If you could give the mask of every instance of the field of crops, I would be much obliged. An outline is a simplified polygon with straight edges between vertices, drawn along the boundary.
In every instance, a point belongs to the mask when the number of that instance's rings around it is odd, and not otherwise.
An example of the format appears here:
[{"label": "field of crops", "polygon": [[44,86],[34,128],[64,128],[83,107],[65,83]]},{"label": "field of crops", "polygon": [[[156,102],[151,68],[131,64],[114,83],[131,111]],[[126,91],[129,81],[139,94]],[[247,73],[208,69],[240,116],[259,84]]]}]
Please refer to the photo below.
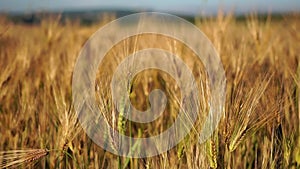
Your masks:
[{"label": "field of crops", "polygon": [[[105,57],[105,64],[100,65],[96,83],[97,102],[101,112],[115,130],[132,137],[146,137],[158,134],[167,129],[178,116],[180,92],[174,80],[164,73],[157,70],[144,71],[136,76],[130,86],[130,101],[136,108],[143,111],[149,108],[149,92],[158,88],[165,91],[168,101],[166,108],[161,117],[148,124],[135,123],[125,119],[120,112],[116,115],[111,100],[110,81],[112,73],[125,56],[137,50],[152,47],[171,50],[180,55],[196,77],[199,90],[201,116],[197,119],[191,132],[177,145],[169,151],[153,157],[143,158],[130,158],[117,156],[99,147],[86,135],[77,119],[77,113],[72,103],[72,76],[76,60],[83,45],[94,32],[114,18],[107,16],[101,22],[86,26],[74,21],[60,23],[60,16],[50,16],[45,18],[38,24],[31,25],[12,22],[3,15],[0,19],[0,168],[18,167],[23,168],[134,168],[288,168],[300,168],[300,42],[300,16],[296,14],[288,14],[274,19],[271,15],[265,18],[260,18],[255,14],[247,15],[246,19],[237,19],[232,15],[219,13],[216,17],[206,18],[196,17],[194,24],[207,35],[219,54],[226,74],[226,103],[221,121],[211,137],[203,144],[198,144],[198,135],[209,108],[208,100],[209,94],[206,84],[207,78],[201,62],[195,60],[191,51],[185,46],[172,39],[148,35],[138,38],[133,37],[115,46]],[[128,149],[135,149],[134,145]]]}]

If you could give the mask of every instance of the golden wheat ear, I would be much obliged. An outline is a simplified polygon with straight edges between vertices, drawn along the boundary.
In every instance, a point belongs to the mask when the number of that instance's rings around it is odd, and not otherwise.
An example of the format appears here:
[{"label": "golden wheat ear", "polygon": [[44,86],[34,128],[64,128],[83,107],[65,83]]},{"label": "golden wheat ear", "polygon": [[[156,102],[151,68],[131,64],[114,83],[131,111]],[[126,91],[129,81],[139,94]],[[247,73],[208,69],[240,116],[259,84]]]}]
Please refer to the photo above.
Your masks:
[{"label": "golden wheat ear", "polygon": [[233,128],[232,134],[230,139],[229,148],[231,152],[235,150],[239,144],[245,140],[245,138],[253,134],[261,128],[268,123],[270,123],[274,120],[279,117],[279,111],[277,106],[273,105],[268,109],[259,107],[259,103],[266,90],[268,86],[272,76],[271,77],[264,79],[260,83],[260,80],[256,81],[254,87],[250,89],[250,91],[244,99],[240,99],[244,101],[238,106],[239,108],[235,118],[236,121]]},{"label": "golden wheat ear", "polygon": [[0,154],[0,168],[14,168],[18,166],[23,165],[27,166],[31,164],[33,164],[42,158],[48,155],[49,154],[49,150],[45,149],[32,149],[28,150],[19,150],[1,151]]}]

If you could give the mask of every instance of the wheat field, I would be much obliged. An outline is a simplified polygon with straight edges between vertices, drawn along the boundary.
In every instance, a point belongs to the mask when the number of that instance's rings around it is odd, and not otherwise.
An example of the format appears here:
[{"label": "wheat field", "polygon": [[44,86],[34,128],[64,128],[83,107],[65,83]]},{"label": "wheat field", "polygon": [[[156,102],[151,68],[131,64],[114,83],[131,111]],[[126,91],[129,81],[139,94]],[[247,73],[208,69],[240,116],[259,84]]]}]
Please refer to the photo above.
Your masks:
[{"label": "wheat field", "polygon": [[[169,151],[156,156],[141,159],[121,157],[106,151],[97,145],[86,135],[77,119],[76,113],[72,103],[72,75],[74,66],[80,50],[91,35],[102,26],[116,18],[112,15],[103,17],[102,21],[88,26],[82,25],[76,21],[60,22],[60,16],[52,15],[46,17],[38,24],[30,25],[13,22],[5,16],[0,16],[0,168],[175,168],[295,168],[300,168],[300,31],[300,14],[286,14],[279,18],[273,18],[271,14],[263,19],[254,13],[247,15],[245,19],[238,19],[235,15],[219,13],[216,17],[195,17],[194,24],[204,32],[214,45],[219,54],[225,70],[227,82],[226,87],[226,104],[220,123],[209,140],[202,144],[198,143],[197,133],[201,127],[201,118],[197,119],[193,129],[180,143]],[[175,50],[190,67],[197,78],[200,89],[199,95],[201,99],[200,107],[202,112],[207,112],[209,108],[207,101],[209,93],[205,84],[206,78],[201,62],[194,62],[191,52],[184,45],[176,43],[171,39],[157,39],[146,36],[137,40],[131,39],[116,47],[106,57],[106,64],[100,66],[96,82],[99,86],[97,98],[100,109],[113,127],[121,133],[136,137],[145,137],[157,134],[167,129],[169,125],[173,123],[179,109],[178,99],[180,95],[173,79],[156,70],[142,71],[134,80],[131,85],[130,98],[132,103],[139,109],[144,110],[149,107],[148,95],[151,90],[158,88],[166,92],[169,99],[168,105],[162,116],[150,124],[138,124],[126,120],[121,113],[117,116],[112,115],[111,91],[109,91],[109,73],[113,71],[126,53],[123,49],[125,44],[130,44],[131,48],[125,51],[130,52],[148,47],[154,47]]]}]

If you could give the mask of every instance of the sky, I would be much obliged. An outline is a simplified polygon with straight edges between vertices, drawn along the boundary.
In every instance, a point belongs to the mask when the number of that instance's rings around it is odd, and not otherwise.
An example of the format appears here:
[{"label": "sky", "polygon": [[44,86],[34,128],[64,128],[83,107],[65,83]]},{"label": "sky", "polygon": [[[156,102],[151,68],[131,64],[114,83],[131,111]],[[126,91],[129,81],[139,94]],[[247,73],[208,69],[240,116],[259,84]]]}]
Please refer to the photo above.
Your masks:
[{"label": "sky", "polygon": [[300,11],[300,0],[0,0],[0,12],[22,12],[47,11],[60,11],[80,9],[125,9],[123,10],[131,9],[138,10],[142,9],[163,12],[175,12],[185,14],[198,14],[202,13],[211,14],[217,12],[219,8],[221,8],[226,11],[230,11],[234,10],[235,12],[242,13],[251,11],[262,12],[273,12],[296,11]]}]

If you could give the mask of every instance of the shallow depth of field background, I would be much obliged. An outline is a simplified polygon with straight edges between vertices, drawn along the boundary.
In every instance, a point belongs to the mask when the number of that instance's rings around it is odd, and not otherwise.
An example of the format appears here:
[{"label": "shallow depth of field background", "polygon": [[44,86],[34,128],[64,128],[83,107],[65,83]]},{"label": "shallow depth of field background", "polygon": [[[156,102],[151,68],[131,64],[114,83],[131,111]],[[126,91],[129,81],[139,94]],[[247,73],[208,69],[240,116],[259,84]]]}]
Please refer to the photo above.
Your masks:
[{"label": "shallow depth of field background", "polygon": [[[256,13],[250,13],[242,17],[220,11],[216,16],[206,17],[199,16],[188,19],[203,31],[213,43],[220,55],[226,73],[227,83],[226,105],[223,118],[213,136],[204,144],[197,144],[197,134],[200,130],[201,119],[198,120],[190,134],[175,147],[169,151],[158,156],[141,159],[131,159],[117,156],[106,151],[94,144],[82,130],[77,121],[72,103],[72,71],[80,50],[88,38],[99,28],[118,16],[113,13],[103,13],[98,15],[98,20],[92,22],[75,17],[71,19],[65,18],[58,14],[39,14],[39,22],[28,23],[33,17],[29,15],[22,18],[8,16],[4,14],[0,16],[0,157],[0,163],[2,167],[14,160],[29,157],[25,150],[36,149],[46,149],[49,153],[45,156],[33,161],[24,161],[17,167],[54,168],[237,168],[300,168],[300,45],[300,15],[295,13],[260,15]],[[165,90],[169,99],[168,105],[162,117],[150,124],[135,124],[125,119],[121,115],[114,117],[116,121],[110,121],[119,132],[136,137],[145,137],[159,133],[167,128],[176,117],[178,109],[177,98],[180,98],[173,80],[163,73],[153,70],[143,72],[137,76],[131,86],[130,94],[132,103],[141,110],[146,110],[149,106],[148,95],[151,90],[158,88]],[[122,55],[122,47],[115,47],[114,51],[107,55],[108,64],[101,67],[96,81],[100,86],[98,98],[99,106],[108,119],[114,119],[109,115],[112,111],[110,99],[109,85],[100,83],[107,73],[113,72],[114,65],[120,61],[116,56]],[[194,74],[199,80],[198,84],[202,91],[198,93],[202,99],[201,112],[205,115],[209,107],[206,102],[209,95],[201,63],[190,64]],[[194,63],[189,51],[182,45],[174,45],[174,41],[167,39],[161,39],[153,42],[157,47],[170,47],[180,54],[186,62]],[[143,44],[152,42],[145,37],[138,41],[130,40],[126,43],[132,47],[127,51],[143,48]],[[26,153],[22,156],[13,153],[13,160],[2,158],[6,151],[23,149]]]}]

